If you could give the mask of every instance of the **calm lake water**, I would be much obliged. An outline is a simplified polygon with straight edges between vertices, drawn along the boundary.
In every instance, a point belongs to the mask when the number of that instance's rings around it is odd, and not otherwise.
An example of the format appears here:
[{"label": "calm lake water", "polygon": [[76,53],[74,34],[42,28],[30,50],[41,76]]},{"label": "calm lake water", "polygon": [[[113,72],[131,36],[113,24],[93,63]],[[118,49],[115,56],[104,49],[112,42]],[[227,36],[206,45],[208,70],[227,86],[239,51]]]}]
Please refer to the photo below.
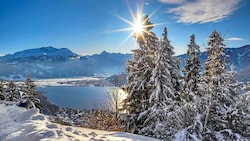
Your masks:
[{"label": "calm lake water", "polygon": [[73,86],[51,86],[49,87],[36,88],[38,89],[38,91],[46,92],[45,96],[53,103],[61,107],[67,107],[80,110],[84,108],[90,110],[94,108],[103,108],[106,106],[107,98],[107,92],[108,88],[106,87],[93,87]]}]

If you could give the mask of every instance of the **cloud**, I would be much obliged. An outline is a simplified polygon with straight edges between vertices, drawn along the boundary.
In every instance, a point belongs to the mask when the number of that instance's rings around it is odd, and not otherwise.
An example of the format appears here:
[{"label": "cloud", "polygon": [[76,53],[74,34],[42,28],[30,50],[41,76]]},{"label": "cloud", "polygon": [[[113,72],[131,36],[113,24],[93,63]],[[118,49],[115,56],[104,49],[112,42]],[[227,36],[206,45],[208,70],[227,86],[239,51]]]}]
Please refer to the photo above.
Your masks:
[{"label": "cloud", "polygon": [[175,18],[177,19],[177,22],[188,23],[200,23],[217,22],[222,20],[226,18],[234,12],[238,7],[240,0],[194,0],[190,1],[184,0],[161,0],[159,1],[168,4],[174,4],[174,7],[167,10],[168,13],[172,13],[175,14]]},{"label": "cloud", "polygon": [[168,4],[180,4],[186,1],[187,0],[159,0],[160,2]]},{"label": "cloud", "polygon": [[231,38],[227,38],[224,40],[229,41],[244,41],[244,39],[243,38],[233,37]]}]

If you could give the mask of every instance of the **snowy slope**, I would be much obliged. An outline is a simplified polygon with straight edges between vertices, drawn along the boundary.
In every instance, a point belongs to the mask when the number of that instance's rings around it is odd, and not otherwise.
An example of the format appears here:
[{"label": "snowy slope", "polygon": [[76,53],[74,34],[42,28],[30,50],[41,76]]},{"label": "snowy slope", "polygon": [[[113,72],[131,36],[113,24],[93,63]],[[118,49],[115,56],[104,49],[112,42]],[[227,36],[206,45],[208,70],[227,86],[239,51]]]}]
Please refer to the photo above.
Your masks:
[{"label": "snowy slope", "polygon": [[57,140],[64,141],[90,141],[88,140],[95,141],[121,141],[119,140],[126,141],[156,141],[156,139],[151,138],[132,134],[119,132],[112,132],[96,130],[77,127],[65,126],[53,123],[47,120],[47,119],[44,115],[39,113],[37,109],[26,110],[22,108],[15,106],[5,106],[4,104],[0,104],[0,141],[39,141],[37,140],[44,141],[59,141]]}]

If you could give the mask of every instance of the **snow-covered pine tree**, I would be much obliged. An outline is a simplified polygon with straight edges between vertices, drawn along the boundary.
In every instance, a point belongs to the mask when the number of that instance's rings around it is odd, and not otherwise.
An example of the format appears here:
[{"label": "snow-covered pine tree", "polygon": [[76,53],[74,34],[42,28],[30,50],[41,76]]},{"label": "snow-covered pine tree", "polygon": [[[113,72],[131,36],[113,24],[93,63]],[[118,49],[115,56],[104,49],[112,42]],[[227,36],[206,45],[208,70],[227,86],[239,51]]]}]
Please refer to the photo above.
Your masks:
[{"label": "snow-covered pine tree", "polygon": [[213,31],[211,35],[209,37],[208,47],[209,46],[207,49],[207,55],[208,57],[205,63],[205,76],[211,76],[211,77],[215,76],[219,76],[227,72],[226,69],[225,55],[224,50],[225,45],[223,43],[224,40],[217,31]]},{"label": "snow-covered pine tree", "polygon": [[190,44],[188,44],[188,48],[187,52],[188,58],[186,61],[186,64],[183,71],[184,76],[183,79],[183,83],[182,98],[183,99],[187,101],[192,101],[194,96],[197,95],[201,95],[201,93],[199,89],[200,86],[199,85],[201,78],[201,73],[200,75],[201,70],[200,59],[199,57],[200,53],[200,48],[195,42],[195,36],[193,33],[190,38]]},{"label": "snow-covered pine tree", "polygon": [[250,92],[250,82],[248,82],[245,87],[247,87],[245,89]]},{"label": "snow-covered pine tree", "polygon": [[236,89],[232,89],[233,79],[232,75],[227,72],[226,68],[224,48],[223,39],[218,32],[215,31],[210,35],[208,45],[209,45],[208,52],[208,58],[205,63],[205,73],[206,81],[208,85],[208,90],[209,98],[207,102],[207,107],[205,111],[203,129],[203,140],[242,140],[246,139],[249,132],[249,123],[241,122],[248,119],[249,115],[245,116],[241,108],[236,105],[239,100]]},{"label": "snow-covered pine tree", "polygon": [[19,92],[17,87],[13,81],[10,81],[8,84],[5,96],[5,100],[8,101],[17,101],[19,97]]},{"label": "snow-covered pine tree", "polygon": [[180,117],[181,113],[179,104],[180,102],[180,97],[178,89],[179,84],[179,80],[177,79],[179,71],[176,61],[173,57],[173,48],[170,43],[167,37],[167,28],[165,28],[163,34],[163,38],[160,43],[155,52],[154,69],[153,67],[152,75],[150,81],[153,84],[152,91],[149,98],[149,108],[144,111],[140,114],[139,119],[144,118],[144,122],[143,127],[140,131],[140,135],[141,134],[167,140],[172,139],[174,134],[181,128],[182,124]]},{"label": "snow-covered pine tree", "polygon": [[133,50],[133,60],[128,61],[127,70],[127,82],[124,87],[124,89],[128,95],[124,102],[123,109],[129,113],[124,120],[125,126],[125,130],[134,133],[138,133],[143,128],[144,120],[146,120],[142,118],[138,119],[139,115],[146,110],[149,106],[149,97],[152,92],[152,85],[150,82],[152,75],[152,70],[154,67],[154,52],[158,44],[158,39],[154,33],[149,31],[153,28],[153,24],[149,21],[149,17],[145,16],[143,19],[145,33],[144,31],[141,36],[136,37],[136,40],[139,44],[139,49]]},{"label": "snow-covered pine tree", "polygon": [[[250,121],[250,115],[249,117],[250,114],[250,83],[249,81],[247,85],[246,83],[246,88],[245,86],[246,92],[240,95],[242,100],[242,103],[237,104],[237,106],[239,106],[244,112],[244,114],[245,112],[247,116],[248,114],[249,118],[248,118],[247,122],[249,123],[248,126],[250,129],[250,123],[249,119]],[[249,136],[250,138],[250,135],[248,135]]]},{"label": "snow-covered pine tree", "polygon": [[0,79],[0,100],[4,100],[5,98],[5,94],[3,84],[3,83]]},{"label": "snow-covered pine tree", "polygon": [[[230,66],[231,70],[232,71],[228,71],[224,76],[225,81],[226,79],[226,84],[227,88],[225,93],[232,99],[235,99],[236,103],[236,104],[231,106],[230,109],[231,111],[228,112],[226,116],[226,120],[228,120],[228,128],[232,130],[233,133],[235,133],[234,136],[239,136],[236,134],[239,134],[244,137],[246,137],[247,140],[250,140],[250,94],[248,93],[243,93],[242,95],[242,88],[240,82],[239,82],[235,79],[235,75],[234,66]],[[242,139],[240,138],[239,138],[233,137],[237,139]]]},{"label": "snow-covered pine tree", "polygon": [[34,83],[31,79],[29,74],[27,74],[25,82],[25,87],[24,91],[21,96],[22,101],[21,102],[20,104],[27,108],[28,109],[34,108],[38,108],[41,109],[41,106],[40,101],[37,97],[37,93],[35,84]]},{"label": "snow-covered pine tree", "polygon": [[175,137],[180,139],[180,135],[184,136],[185,137],[181,139],[183,140],[191,140],[202,139],[203,124],[202,123],[203,114],[206,108],[205,106],[207,97],[206,96],[203,91],[206,90],[207,85],[202,82],[201,72],[200,57],[199,59],[200,52],[199,47],[195,42],[195,37],[193,33],[190,38],[190,43],[188,44],[188,48],[187,52],[188,58],[186,61],[186,65],[184,66],[183,73],[184,74],[183,81],[183,86],[181,92],[181,109],[182,113],[179,115],[183,116],[181,117],[183,128],[179,130]]},{"label": "snow-covered pine tree", "polygon": [[181,91],[180,78],[180,65],[181,61],[180,60],[176,60],[173,55],[175,54],[174,49],[174,48],[171,44],[170,46],[170,42],[167,37],[168,34],[167,29],[165,26],[163,36],[163,40],[161,42],[161,46],[164,48],[166,48],[166,57],[168,61],[169,62],[165,62],[169,65],[170,71],[172,84],[173,84],[175,89],[178,94],[176,94],[176,98],[180,99],[179,94],[180,89]]}]

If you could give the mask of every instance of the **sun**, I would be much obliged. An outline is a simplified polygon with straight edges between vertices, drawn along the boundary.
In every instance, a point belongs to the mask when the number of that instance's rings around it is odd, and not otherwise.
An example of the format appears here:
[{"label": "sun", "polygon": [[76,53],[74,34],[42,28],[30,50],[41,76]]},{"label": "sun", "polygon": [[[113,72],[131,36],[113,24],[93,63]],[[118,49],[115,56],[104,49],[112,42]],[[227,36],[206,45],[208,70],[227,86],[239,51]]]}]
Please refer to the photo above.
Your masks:
[{"label": "sun", "polygon": [[134,21],[130,21],[122,17],[117,15],[118,18],[125,22],[129,24],[129,27],[127,28],[120,29],[115,31],[118,32],[127,31],[131,31],[131,32],[128,37],[124,40],[124,42],[128,40],[129,38],[134,36],[136,39],[137,40],[139,38],[144,38],[144,35],[146,31],[145,21],[143,21],[143,14],[141,10],[138,10],[135,15],[130,8],[130,13],[133,20]]},{"label": "sun", "polygon": [[133,25],[133,33],[137,35],[141,34],[143,31],[143,27],[144,29],[143,24],[140,20],[140,19],[134,22],[136,23]]},{"label": "sun", "polygon": [[148,30],[155,26],[160,24],[153,24],[149,22],[149,18],[157,11],[155,11],[149,15],[145,15],[143,12],[143,3],[141,6],[137,6],[136,12],[133,12],[131,7],[128,4],[128,7],[130,14],[132,18],[132,21],[129,20],[118,15],[113,14],[123,21],[129,24],[129,27],[113,31],[114,32],[131,31],[131,32],[127,37],[121,44],[125,43],[129,38],[133,37],[135,38],[137,42],[145,40],[145,36],[146,34],[150,34],[152,33]]},{"label": "sun", "polygon": [[133,22],[131,24],[130,22],[131,29],[132,33],[131,31],[131,36],[134,36],[136,39],[137,40],[140,38],[144,39],[144,35],[146,31],[145,28],[146,28],[145,26],[145,22],[142,20],[143,16],[142,18],[142,13],[139,12],[135,15],[137,16],[133,18]]}]

